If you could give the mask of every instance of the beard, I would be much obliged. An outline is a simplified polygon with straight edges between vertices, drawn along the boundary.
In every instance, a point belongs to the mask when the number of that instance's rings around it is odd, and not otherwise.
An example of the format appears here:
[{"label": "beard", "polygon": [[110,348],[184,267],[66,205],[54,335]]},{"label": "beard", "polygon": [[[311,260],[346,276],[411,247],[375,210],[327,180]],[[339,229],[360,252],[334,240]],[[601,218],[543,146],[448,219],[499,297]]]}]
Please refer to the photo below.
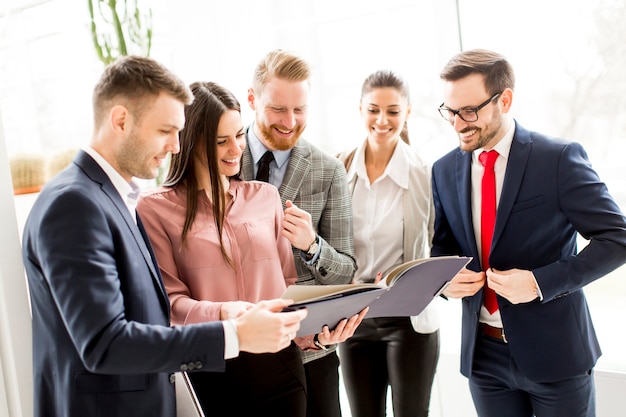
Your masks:
[{"label": "beard", "polygon": [[486,126],[485,128],[469,127],[459,132],[461,134],[467,131],[477,129],[477,137],[475,141],[468,143],[460,142],[460,147],[462,151],[472,152],[478,149],[485,148],[490,148],[489,145],[496,142],[500,137],[503,124],[501,117],[494,117],[492,123]]},{"label": "beard", "polygon": [[[268,126],[257,121],[257,125],[261,134],[262,138],[261,138],[269,149],[283,151],[288,150],[294,147],[304,130],[306,126],[296,125],[292,130],[292,135],[289,139],[283,138],[275,138],[273,135],[275,128],[280,128],[278,125],[272,125]],[[284,131],[289,129],[280,129]]]},{"label": "beard", "polygon": [[156,178],[158,171],[157,167],[152,168],[150,165],[152,158],[147,150],[142,149],[138,136],[133,129],[130,133],[123,146],[117,154],[117,162],[121,171],[137,178],[144,179],[152,179]]}]

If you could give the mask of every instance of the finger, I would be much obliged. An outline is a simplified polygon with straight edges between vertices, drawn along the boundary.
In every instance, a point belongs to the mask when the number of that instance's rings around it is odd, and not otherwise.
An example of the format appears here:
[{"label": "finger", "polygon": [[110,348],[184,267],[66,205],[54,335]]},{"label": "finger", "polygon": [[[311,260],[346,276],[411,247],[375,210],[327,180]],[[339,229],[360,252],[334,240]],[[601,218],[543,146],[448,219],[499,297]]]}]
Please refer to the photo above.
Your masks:
[{"label": "finger", "polygon": [[283,224],[287,224],[294,225],[296,224],[296,217],[292,214],[286,213],[283,218]]},{"label": "finger", "polygon": [[288,222],[283,222],[282,228],[284,232],[293,233],[295,229],[295,228],[293,224]]},{"label": "finger", "polygon": [[286,203],[285,204],[287,208],[291,207],[295,207],[295,204],[290,200],[286,200]]},{"label": "finger", "polygon": [[285,228],[283,228],[281,232],[282,236],[286,238],[288,240],[293,244],[293,240],[295,236],[291,231]]},{"label": "finger", "polygon": [[349,320],[347,319],[349,318],[344,318],[339,322],[333,331],[335,334],[339,334],[343,332],[346,327]]},{"label": "finger", "polygon": [[263,300],[256,304],[253,308],[260,309],[266,309],[273,312],[278,312],[295,302],[292,300],[286,299],[282,299],[276,298],[278,299],[267,300]]}]

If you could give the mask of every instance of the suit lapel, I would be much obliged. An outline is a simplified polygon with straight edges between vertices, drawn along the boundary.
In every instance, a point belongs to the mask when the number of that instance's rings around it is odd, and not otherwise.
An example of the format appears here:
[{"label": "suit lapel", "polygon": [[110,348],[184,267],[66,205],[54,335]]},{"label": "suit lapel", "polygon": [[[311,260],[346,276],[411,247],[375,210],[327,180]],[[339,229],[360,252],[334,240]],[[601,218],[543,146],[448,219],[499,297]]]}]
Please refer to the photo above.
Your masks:
[{"label": "suit lapel", "polygon": [[[84,151],[80,151],[75,160],[76,164],[80,166],[90,179],[99,184],[101,189],[110,200],[124,220],[129,230],[133,236],[151,273],[152,278],[159,289],[163,299],[168,303],[168,299],[155,263],[156,261],[153,254],[147,237],[139,228],[140,221],[137,215],[138,224],[135,224],[127,207],[119,193],[101,167]],[[167,310],[169,315],[169,307]]]},{"label": "suit lapel", "polygon": [[524,175],[530,153],[532,147],[529,132],[517,125],[508,158],[506,171],[496,217],[492,246],[493,247],[497,244],[509,217],[517,197]]},{"label": "suit lapel", "polygon": [[279,189],[279,193],[284,204],[285,200],[294,200],[298,194],[305,178],[309,175],[311,168],[311,162],[309,158],[311,151],[309,146],[304,140],[300,139],[294,148],[292,148],[286,173],[282,183]]},{"label": "suit lapel", "polygon": [[[241,166],[239,175],[240,179],[245,180],[250,180],[254,179],[254,163],[252,160],[252,158],[249,144],[248,143],[242,155]],[[246,134],[246,138],[248,138],[248,131]]]},{"label": "suit lapel", "polygon": [[168,313],[168,322],[170,319],[170,307],[169,298],[165,289],[159,270],[158,264],[147,234],[144,227],[140,217],[138,213],[136,215],[137,223],[137,227],[141,235],[150,259],[146,259],[148,266],[152,264],[154,269],[151,269],[152,274],[153,278],[157,281],[162,297],[165,302],[165,308]]},{"label": "suit lapel", "polygon": [[472,217],[471,196],[471,169],[472,155],[470,152],[466,152],[459,150],[456,157],[456,180],[454,183],[457,187],[458,202],[464,230],[468,244],[468,247],[473,248],[474,257],[477,257],[478,251],[476,244],[476,238],[474,232]]},{"label": "suit lapel", "polygon": [[[311,168],[311,162],[309,158],[311,153],[310,147],[305,140],[299,139],[297,143],[291,151],[286,172],[282,183],[278,190],[284,205],[286,200],[294,200],[297,195],[304,180],[310,172]],[[239,177],[243,180],[254,180],[254,162],[252,159],[249,143],[242,155],[241,166]],[[246,138],[248,138],[250,126],[246,132]]]}]

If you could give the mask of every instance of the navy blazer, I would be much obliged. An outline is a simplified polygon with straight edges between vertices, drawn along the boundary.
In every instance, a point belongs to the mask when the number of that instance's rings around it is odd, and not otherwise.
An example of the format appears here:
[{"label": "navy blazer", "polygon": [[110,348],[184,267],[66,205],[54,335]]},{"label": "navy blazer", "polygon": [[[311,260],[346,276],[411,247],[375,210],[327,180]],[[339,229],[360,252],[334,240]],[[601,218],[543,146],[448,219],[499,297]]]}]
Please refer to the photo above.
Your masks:
[{"label": "navy blazer", "polygon": [[32,208],[24,229],[23,258],[27,274],[32,308],[35,416],[90,416],[175,416],[175,392],[171,372],[189,368],[217,371],[224,369],[224,339],[222,323],[217,322],[181,327],[169,327],[169,304],[149,242],[140,220],[135,224],[126,205],[104,171],[87,153],[80,151],[71,165],[46,185]]},{"label": "navy blazer", "polygon": [[[556,381],[582,374],[593,367],[601,353],[582,288],[626,262],[626,219],[593,169],[581,145],[551,138],[525,129],[516,123],[497,214],[489,262],[494,269],[504,270],[515,268],[530,270],[534,273],[544,298],[533,302],[514,305],[498,295],[498,302],[511,354],[521,371],[531,379],[540,382]],[[432,256],[461,255],[474,257],[468,268],[479,272],[481,268],[472,222],[471,203],[471,154],[457,148],[433,164],[433,191],[436,214]],[[463,298],[461,373],[470,377],[479,316],[483,295],[482,289],[476,295]],[[590,242],[577,254],[577,232]]]}]

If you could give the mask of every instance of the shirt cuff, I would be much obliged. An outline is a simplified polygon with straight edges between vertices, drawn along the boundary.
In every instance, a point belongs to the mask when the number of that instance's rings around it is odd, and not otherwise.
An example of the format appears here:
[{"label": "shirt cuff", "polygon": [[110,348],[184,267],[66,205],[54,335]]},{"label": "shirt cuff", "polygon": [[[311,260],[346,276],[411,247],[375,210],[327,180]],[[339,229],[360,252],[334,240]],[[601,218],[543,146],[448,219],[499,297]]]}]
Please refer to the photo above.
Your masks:
[{"label": "shirt cuff", "polygon": [[532,277],[535,283],[535,287],[536,295],[538,296],[539,300],[539,301],[543,301],[544,298],[540,288],[534,275],[531,270]]},{"label": "shirt cuff", "polygon": [[308,265],[314,265],[317,261],[320,255],[321,251],[322,244],[321,243],[321,238],[319,241],[318,248],[315,254],[309,259],[307,259],[307,252],[302,250],[300,250],[300,254],[303,261]]},{"label": "shirt cuff", "polygon": [[237,330],[235,325],[232,320],[226,320],[222,321],[224,330],[224,338],[225,342],[224,355],[225,360],[231,359],[237,357],[239,354],[239,346]]}]

